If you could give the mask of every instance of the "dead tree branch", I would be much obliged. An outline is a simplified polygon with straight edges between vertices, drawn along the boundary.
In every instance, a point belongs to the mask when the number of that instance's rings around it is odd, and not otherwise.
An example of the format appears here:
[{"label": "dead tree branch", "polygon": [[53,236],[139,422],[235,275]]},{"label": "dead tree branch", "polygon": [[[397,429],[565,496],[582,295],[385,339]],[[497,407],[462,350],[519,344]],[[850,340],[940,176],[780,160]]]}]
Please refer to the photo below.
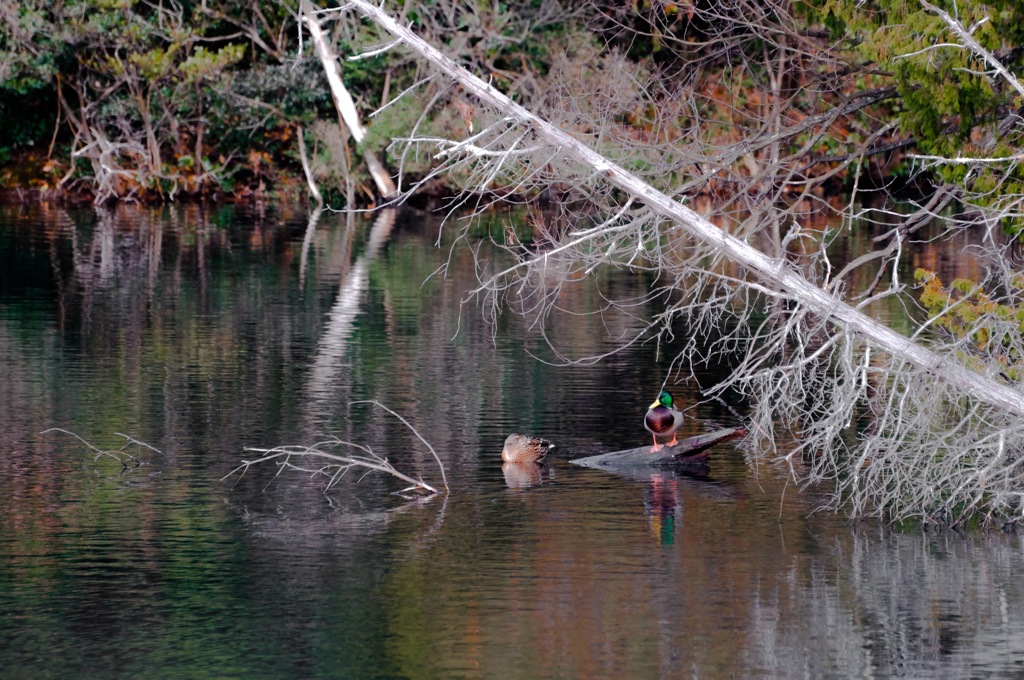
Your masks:
[{"label": "dead tree branch", "polygon": [[[994,72],[1002,78],[1022,96],[1024,96],[1024,87],[1012,73],[1006,69],[994,55],[979,44],[974,38],[971,31],[967,30],[964,26],[947,12],[933,5],[925,0],[920,0],[921,5],[928,11],[940,17],[950,28],[968,49],[984,60]],[[986,18],[974,26],[975,29],[988,18]],[[951,45],[957,47],[961,45]]]},{"label": "dead tree branch", "polygon": [[[333,437],[309,446],[283,445],[269,449],[246,447],[244,451],[251,451],[263,454],[258,458],[251,460],[243,460],[241,464],[226,475],[222,480],[240,472],[242,476],[253,466],[273,461],[280,467],[275,477],[287,470],[295,470],[309,473],[315,476],[324,476],[328,478],[324,491],[329,491],[352,470],[376,471],[391,475],[411,485],[397,493],[402,494],[411,490],[421,490],[431,494],[438,493],[437,489],[419,479],[413,478],[397,470],[387,459],[376,454],[369,448]],[[366,455],[342,455],[324,451],[325,447],[348,447],[363,451]]]},{"label": "dead tree branch", "polygon": [[[357,145],[362,144],[366,136],[366,131],[362,124],[354,101],[342,81],[336,53],[328,43],[316,14],[316,10],[308,0],[303,0],[301,17],[306,26],[314,45],[316,53],[324,68],[339,117]],[[395,185],[387,171],[371,149],[363,149],[363,157],[380,194],[386,199],[393,198],[397,193]]]},{"label": "dead tree branch", "polygon": [[109,457],[121,464],[123,469],[138,467],[143,464],[142,460],[136,456],[125,450],[133,445],[140,449],[146,449],[158,454],[166,459],[165,455],[159,450],[146,443],[131,436],[121,433],[114,433],[127,441],[117,450],[99,448],[75,433],[61,428],[51,428],[39,433],[44,434],[58,432],[69,435],[77,439],[90,449],[95,452],[94,460],[104,457]]},{"label": "dead tree branch", "polygon": [[[400,471],[386,458],[374,452],[370,447],[331,437],[308,446],[294,445],[282,445],[270,449],[246,447],[244,451],[252,451],[263,455],[253,460],[245,460],[222,479],[226,479],[237,473],[244,475],[251,467],[270,462],[279,466],[275,478],[286,470],[295,470],[309,473],[314,476],[328,478],[323,492],[328,492],[351,471],[378,472],[390,475],[410,485],[396,493],[400,495],[416,490],[437,495],[438,489],[419,478],[415,478]],[[442,462],[436,451],[414,426],[399,414],[375,400],[353,402],[353,404],[373,404],[399,419],[430,451],[438,465],[446,494],[450,491]],[[339,454],[326,450],[341,447],[354,449],[362,454]]]},{"label": "dead tree branch", "polygon": [[[619,165],[608,160],[571,136],[521,107],[492,86],[473,75],[394,20],[381,9],[363,0],[353,0],[350,4],[366,17],[396,37],[435,67],[460,84],[466,90],[512,119],[519,128],[532,131],[536,137],[587,168],[590,172],[642,202],[651,210],[672,223],[668,230],[677,229],[707,245],[781,290],[807,310],[842,327],[844,331],[862,337],[877,348],[943,381],[951,383],[979,400],[996,405],[1019,417],[1024,416],[1024,395],[925,347],[899,334],[810,282],[788,262],[765,255],[746,242],[722,231],[702,216],[642,181]],[[469,146],[462,143],[445,150],[451,155]]]},{"label": "dead tree branch", "polygon": [[364,400],[352,402],[353,405],[366,403],[375,405],[397,418],[408,428],[412,431],[415,436],[429,449],[438,466],[446,493],[450,491],[447,481],[445,470],[442,462],[436,451],[428,441],[402,416],[376,400]]}]

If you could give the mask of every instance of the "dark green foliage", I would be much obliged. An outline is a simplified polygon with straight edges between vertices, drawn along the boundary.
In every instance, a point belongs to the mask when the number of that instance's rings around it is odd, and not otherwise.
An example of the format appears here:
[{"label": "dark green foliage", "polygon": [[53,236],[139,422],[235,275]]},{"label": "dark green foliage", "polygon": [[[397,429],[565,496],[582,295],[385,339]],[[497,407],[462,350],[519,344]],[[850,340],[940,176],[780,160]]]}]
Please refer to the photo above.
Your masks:
[{"label": "dark green foliage", "polygon": [[[211,178],[211,166],[195,156],[208,154],[214,125],[221,134],[239,127],[251,132],[265,123],[265,112],[258,117],[238,118],[238,102],[230,100],[232,78],[252,44],[269,45],[282,33],[262,19],[294,21],[284,5],[273,0],[254,0],[250,3],[223,3],[229,12],[217,9],[217,3],[148,3],[135,0],[80,0],[62,3],[29,0],[0,10],[0,157],[20,148],[47,148],[61,109],[56,146],[69,166],[68,151],[86,149],[87,157],[74,163],[86,180],[103,183],[96,173],[111,164],[121,173],[105,185],[107,194],[147,192],[202,191]],[[262,35],[231,16],[231,12],[249,19],[259,15]],[[114,154],[100,163],[96,139],[107,141]],[[263,59],[249,57],[246,68],[263,68]],[[215,157],[235,150],[225,146],[208,155]],[[224,136],[229,145],[235,141],[232,135]]]},{"label": "dark green foliage", "polygon": [[[54,76],[73,62],[73,52],[68,44],[43,43],[32,40],[37,33],[34,27],[40,18],[27,7],[14,3],[7,11],[0,10],[0,162],[6,162],[20,150],[48,143],[53,131],[58,111]],[[31,44],[37,48],[28,49]]]},{"label": "dark green foliage", "polygon": [[[978,56],[965,49],[934,46],[958,42],[943,19],[918,4],[886,0],[870,3],[860,3],[853,0],[826,0],[812,3],[820,9],[833,33],[842,35],[864,64],[875,64],[894,78],[902,99],[900,118],[904,131],[919,140],[921,151],[947,154],[960,151],[976,126],[992,126],[1003,116],[1014,95],[1005,84],[983,74],[988,68]],[[983,47],[1000,56],[1011,71],[1020,70],[1020,55],[1007,40],[1007,36],[1020,35],[1020,14],[1015,8],[1010,12],[993,11],[993,2],[986,5],[970,1],[958,3],[955,10],[947,3],[936,3],[945,9],[956,12],[961,22],[968,27],[989,16],[972,35]],[[1006,10],[1017,2],[996,2]]]},{"label": "dark green foliage", "polygon": [[54,130],[58,108],[55,92],[51,89],[39,89],[28,92],[0,91],[0,163],[5,163],[20,150],[48,144]]},{"label": "dark green foliage", "polygon": [[297,63],[260,65],[255,68],[235,72],[206,91],[206,107],[211,133],[221,146],[227,149],[245,149],[268,138],[268,133],[282,126],[295,123],[307,125],[318,119],[330,119],[336,115],[325,75],[321,65],[315,59],[307,58]]},{"label": "dark green foliage", "polygon": [[[29,0],[0,9],[0,162],[19,149],[46,149],[56,126],[58,150],[64,167],[75,166],[86,183],[103,183],[95,174],[111,161],[121,174],[108,189],[113,193],[203,191],[212,171],[221,190],[236,189],[247,168],[260,177],[268,164],[298,166],[294,143],[296,126],[337,120],[327,82],[308,45],[299,62],[293,41],[298,32],[294,3],[281,0],[258,0],[152,3],[135,0],[71,0],[59,3]],[[557,35],[564,27],[552,18],[566,16],[555,3],[521,0],[501,5],[467,2],[453,12],[450,3],[430,1],[408,5],[409,17],[430,39],[447,44],[457,58],[494,71],[499,82],[524,65],[543,73],[547,66],[546,40],[529,40],[533,34]],[[344,80],[365,111],[375,108],[386,91],[392,96],[418,79],[417,67],[404,54],[344,63]],[[96,136],[107,139],[117,151],[104,162],[95,156],[70,160],[70,150],[95,149]],[[357,51],[341,30],[337,49],[342,55]],[[382,135],[375,135],[368,144],[387,144]],[[247,158],[240,176],[238,162],[224,160]]]},{"label": "dark green foliage", "polygon": [[[1015,89],[995,73],[983,57],[971,50],[954,46],[961,41],[941,17],[918,3],[889,0],[867,3],[850,0],[823,0],[812,3],[834,36],[845,38],[848,46],[865,67],[879,69],[893,78],[901,98],[899,108],[894,110],[904,134],[914,138],[921,153],[952,158],[971,157],[997,158],[1013,156],[1024,142],[1019,125],[1009,124],[1024,103]],[[1014,0],[996,0],[985,3],[969,1],[933,3],[953,15],[966,29],[972,29],[972,37],[1012,74],[1024,74],[1024,3]],[[1018,169],[945,165],[936,170],[942,180],[982,196],[981,205],[991,205],[1020,190],[1024,177]],[[1016,233],[1022,226],[1013,220],[1004,222],[1007,229]]]},{"label": "dark green foliage", "polygon": [[[1019,126],[1008,125],[1024,100],[969,50],[934,46],[955,41],[944,21],[919,4],[896,1],[816,0],[791,5],[765,6],[757,16],[746,16],[751,7],[691,2],[590,3],[586,8],[547,0],[509,0],[503,3],[428,0],[396,4],[394,9],[425,38],[526,105],[542,100],[555,56],[562,51],[584,65],[615,51],[627,54],[641,72],[653,74],[645,103],[636,105],[625,95],[598,118],[633,136],[678,139],[697,121],[712,145],[723,129],[756,128],[770,98],[781,94],[795,122],[818,115],[858,93],[895,85],[898,97],[838,120],[831,129],[802,131],[786,140],[791,154],[840,159],[857,153],[861,143],[890,120],[899,120],[899,134],[922,153],[956,157],[1013,155],[1021,146]],[[308,45],[297,62],[294,4],[278,0],[149,3],[136,0],[28,0],[0,10],[0,162],[25,149],[48,149],[56,127],[56,151],[64,168],[72,165],[67,151],[89,137],[81,128],[93,127],[126,149],[117,161],[140,173],[131,188],[177,190],[175,182],[206,182],[220,159],[246,158],[298,171],[294,129],[336,119],[326,80]],[[955,4],[957,16],[973,33],[1011,72],[1024,74],[1024,0],[998,0],[985,4],[972,0]],[[408,54],[399,50],[370,59],[343,63],[343,79],[363,111],[371,111],[424,75]],[[1019,173],[951,165],[937,171],[946,182],[961,183],[996,200],[1024,185]],[[417,120],[423,103],[411,97],[372,122],[366,146],[380,153],[392,137],[404,135]],[[442,135],[462,125],[443,96],[431,113]],[[362,49],[348,41],[374,39],[349,25],[334,31],[339,54]],[[656,164],[640,151],[622,161],[640,173],[651,173]],[[243,177],[220,168],[219,188],[236,188]],[[772,84],[776,55],[786,56],[785,77]],[[595,35],[608,42],[591,52],[577,48],[594,43]],[[907,172],[897,157],[883,173]],[[95,171],[96,162],[81,162],[82,178]],[[691,169],[685,167],[674,183],[684,182]],[[698,93],[692,102],[679,100],[687,92]],[[953,12],[952,1],[938,4]]]}]

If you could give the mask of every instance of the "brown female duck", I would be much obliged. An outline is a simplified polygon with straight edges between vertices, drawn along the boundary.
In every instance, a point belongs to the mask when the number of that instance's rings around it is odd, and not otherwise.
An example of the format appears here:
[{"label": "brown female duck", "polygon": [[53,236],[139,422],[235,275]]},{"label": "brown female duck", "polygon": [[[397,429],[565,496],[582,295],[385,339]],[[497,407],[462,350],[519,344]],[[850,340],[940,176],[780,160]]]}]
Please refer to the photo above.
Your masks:
[{"label": "brown female duck", "polygon": [[553,446],[550,442],[538,437],[515,434],[511,434],[506,438],[501,455],[502,460],[508,463],[536,463],[541,461]]}]

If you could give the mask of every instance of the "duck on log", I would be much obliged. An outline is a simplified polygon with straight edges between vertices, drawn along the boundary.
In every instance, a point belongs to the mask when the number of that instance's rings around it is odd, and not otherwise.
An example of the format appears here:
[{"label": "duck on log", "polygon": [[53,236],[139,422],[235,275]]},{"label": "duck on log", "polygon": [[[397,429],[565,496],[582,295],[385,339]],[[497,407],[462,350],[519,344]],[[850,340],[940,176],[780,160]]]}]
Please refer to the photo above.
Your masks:
[{"label": "duck on log", "polygon": [[709,449],[717,444],[744,436],[748,433],[744,428],[728,428],[692,437],[678,441],[675,445],[667,445],[652,453],[650,446],[646,446],[571,460],[571,463],[589,468],[609,469],[638,466],[648,466],[669,467],[706,465],[710,453]]}]

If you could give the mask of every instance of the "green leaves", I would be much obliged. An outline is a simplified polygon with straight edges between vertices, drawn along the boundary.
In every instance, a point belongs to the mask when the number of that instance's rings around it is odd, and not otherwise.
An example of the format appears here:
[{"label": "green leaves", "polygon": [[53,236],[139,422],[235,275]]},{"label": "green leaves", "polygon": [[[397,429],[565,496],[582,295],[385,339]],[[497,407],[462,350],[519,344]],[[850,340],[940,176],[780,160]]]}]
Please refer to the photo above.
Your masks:
[{"label": "green leaves", "polygon": [[[995,71],[994,61],[1011,73],[1024,77],[1024,5],[1018,0],[995,0],[985,3],[974,0],[927,3],[889,0],[867,3],[856,0],[823,0],[812,3],[834,33],[844,37],[851,57],[863,68],[875,70],[893,81],[901,98],[900,107],[889,112],[897,115],[903,137],[914,138],[918,151],[926,155],[957,159],[957,163],[940,163],[932,168],[942,182],[961,186],[979,207],[1005,206],[1024,185],[1024,177],[1017,163],[990,161],[1003,158],[1012,159],[1024,148],[1024,128],[1014,123],[1014,117],[1024,102],[1009,80]],[[1023,226],[1015,211],[1001,212],[1004,229],[1017,234]],[[972,165],[961,161],[972,158],[990,159]],[[987,54],[967,42],[969,35]]]},{"label": "green leaves", "polygon": [[[1024,333],[1024,308],[1018,305],[1021,289],[1019,285],[1006,296],[999,298],[988,291],[980,283],[967,279],[955,279],[947,289],[934,272],[919,268],[915,272],[915,278],[921,286],[920,301],[929,314],[935,319],[935,325],[946,330],[957,338],[969,338],[971,351],[993,356],[1006,374],[1018,381],[1024,368],[1024,359],[1006,331],[1005,325],[1010,324],[1017,334]],[[1011,285],[1024,283],[1020,274],[1013,278]]]},{"label": "green leaves", "polygon": [[[906,133],[918,138],[922,150],[928,153],[948,153],[956,149],[977,124],[992,125],[997,119],[1001,108],[1011,104],[1012,92],[991,75],[991,68],[980,56],[963,46],[943,19],[920,4],[891,0],[869,3],[852,0],[830,0],[818,4],[837,20],[834,25],[843,27],[848,43],[864,62],[876,64],[894,78],[905,105],[901,115],[901,125]],[[1018,44],[1007,42],[1007,37],[1024,38],[1019,15],[1016,2],[1006,1],[987,4],[970,0],[947,7],[983,48],[1008,59],[1005,65],[1012,70],[1021,65]]]},{"label": "green leaves", "polygon": [[215,51],[211,51],[202,46],[196,48],[193,53],[180,64],[178,69],[186,82],[197,83],[205,78],[209,78],[237,63],[245,56],[245,45],[229,45]]},{"label": "green leaves", "polygon": [[143,52],[130,55],[129,60],[136,68],[141,76],[150,82],[154,82],[170,74],[176,66],[176,54],[179,50],[179,46],[174,45],[164,48],[156,48]]}]

